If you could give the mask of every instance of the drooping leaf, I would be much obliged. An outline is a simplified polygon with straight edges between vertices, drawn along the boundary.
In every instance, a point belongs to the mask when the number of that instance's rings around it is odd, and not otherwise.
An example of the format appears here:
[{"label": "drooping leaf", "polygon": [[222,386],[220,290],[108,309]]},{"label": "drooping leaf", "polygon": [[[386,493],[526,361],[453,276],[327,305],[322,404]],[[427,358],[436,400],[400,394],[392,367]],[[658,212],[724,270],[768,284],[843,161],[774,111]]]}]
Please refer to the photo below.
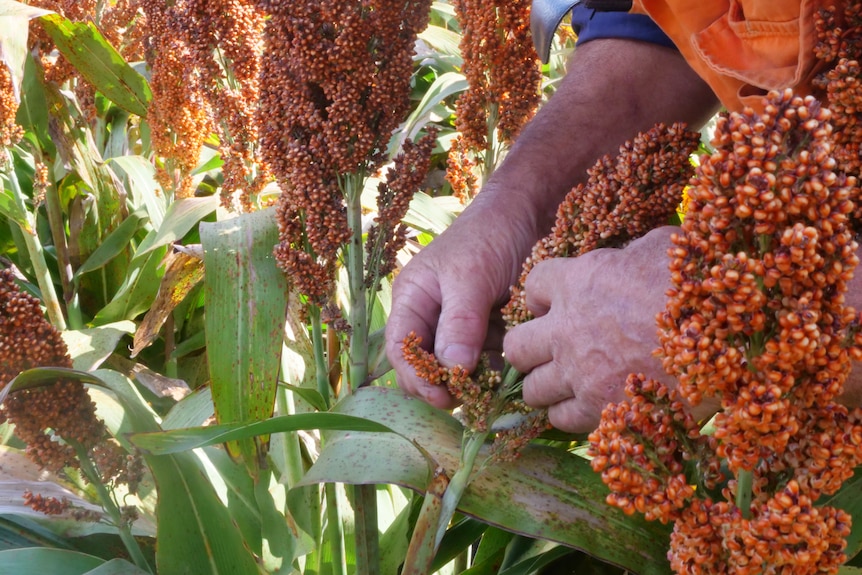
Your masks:
[{"label": "drooping leaf", "polygon": [[158,232],[144,240],[136,252],[136,258],[141,257],[151,251],[170,244],[181,239],[204,218],[216,210],[220,198],[213,196],[196,198],[185,198],[172,202],[168,208],[162,223],[158,228]]},{"label": "drooping leaf", "polygon": [[199,259],[181,252],[167,254],[165,269],[155,301],[145,315],[135,334],[131,357],[135,357],[156,339],[162,326],[173,311],[198,284],[204,276],[203,262]]},{"label": "drooping leaf", "polygon": [[[160,575],[188,575],[199,573],[222,575],[259,575],[257,565],[238,528],[201,468],[199,461],[193,453],[179,453],[174,455],[160,456],[144,455],[158,487],[159,497],[157,511],[157,570]],[[153,433],[160,430],[156,417],[128,379],[121,374],[108,370],[100,370],[90,373],[58,368],[35,368],[21,373],[0,391],[0,403],[11,390],[50,385],[59,378],[73,379],[108,390],[113,393],[126,410],[125,425],[136,431]]]},{"label": "drooping leaf", "polygon": [[323,412],[280,416],[261,421],[249,423],[220,424],[203,427],[171,430],[160,432],[135,434],[129,438],[133,444],[145,452],[153,454],[172,454],[214,444],[247,439],[257,436],[283,432],[305,430],[343,430],[385,433],[392,430],[379,423],[363,418],[344,414]]},{"label": "drooping leaf", "polygon": [[53,13],[51,11],[12,0],[0,0],[0,42],[0,63],[5,65],[10,69],[15,97],[18,98],[23,80],[29,30],[29,21],[34,18]]},{"label": "drooping leaf", "polygon": [[147,115],[147,108],[152,96],[145,78],[135,71],[107,41],[92,22],[73,22],[53,13],[42,17],[43,26],[51,37],[58,49],[83,77],[99,91],[118,106],[131,113],[143,117]]},{"label": "drooping leaf", "polygon": [[[278,239],[274,207],[217,223],[202,223],[200,227],[201,239],[204,248],[206,313],[205,318],[210,378],[217,420],[222,423],[243,423],[263,420],[272,415],[274,409],[287,304],[287,280],[275,263],[273,248]],[[263,437],[228,443],[228,449],[234,457],[242,456],[252,476],[256,476],[261,455],[266,452],[268,437]]]},{"label": "drooping leaf", "polygon": [[96,249],[76,271],[74,275],[78,278],[84,274],[103,267],[115,257],[127,249],[131,240],[135,236],[143,222],[149,219],[144,210],[140,209],[132,213],[114,230],[101,240],[100,244]]},{"label": "drooping leaf", "polygon": [[70,355],[73,359],[73,368],[82,371],[90,371],[99,367],[103,361],[115,351],[117,345],[122,337],[134,333],[135,325],[132,321],[122,321],[96,327],[77,330],[68,330],[61,333]]},{"label": "drooping leaf", "polygon": [[31,548],[9,550],[0,552],[0,575],[21,575],[27,573],[37,573],[41,575],[82,575],[105,563],[104,559],[71,550],[44,548]]},{"label": "drooping leaf", "polygon": [[[669,569],[666,557],[670,529],[656,522],[650,523],[638,517],[628,517],[605,503],[607,489],[585,460],[563,450],[542,446],[529,446],[515,462],[491,464],[473,478],[458,507],[461,512],[515,533],[556,542],[586,551],[591,555],[641,574],[667,573]],[[423,492],[428,482],[427,462],[406,438],[417,444],[451,474],[458,464],[461,445],[461,427],[451,416],[397,390],[373,387],[357,390],[334,407],[335,412],[375,421],[392,429],[395,433],[333,433],[327,436],[325,448],[302,482],[393,483]]]},{"label": "drooping leaf", "polygon": [[33,54],[28,54],[25,62],[23,82],[21,93],[21,99],[16,117],[17,123],[27,132],[31,133],[38,143],[39,148],[45,156],[52,157],[55,153],[55,148],[48,131],[49,117],[49,108],[44,83],[44,78],[38,66],[35,62]]}]

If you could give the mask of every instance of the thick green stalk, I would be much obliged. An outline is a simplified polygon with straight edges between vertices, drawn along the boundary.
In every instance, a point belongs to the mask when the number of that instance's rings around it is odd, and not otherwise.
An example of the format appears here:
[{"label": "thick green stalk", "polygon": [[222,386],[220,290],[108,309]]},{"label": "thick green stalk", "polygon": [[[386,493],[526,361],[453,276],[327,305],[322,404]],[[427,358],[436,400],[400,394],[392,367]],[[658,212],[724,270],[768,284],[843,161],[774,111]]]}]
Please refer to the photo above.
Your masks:
[{"label": "thick green stalk", "polygon": [[45,203],[47,215],[57,257],[62,289],[70,329],[82,329],[84,325],[78,294],[74,281],[74,275],[71,264],[60,202],[59,192],[55,186],[50,186],[45,195]]},{"label": "thick green stalk", "polygon": [[435,472],[429,485],[415,526],[412,534],[401,575],[426,575],[430,570],[437,551],[436,534],[442,510],[442,500],[450,481],[443,468],[438,468]]},{"label": "thick green stalk", "polygon": [[436,552],[461,499],[469,483],[479,452],[490,432],[469,433],[466,443],[462,449],[460,466],[451,479],[443,497],[441,510],[435,540],[434,548]]},{"label": "thick green stalk", "polygon": [[13,159],[11,154],[7,149],[6,154],[6,161],[9,168],[7,172],[16,204],[27,220],[26,226],[20,226],[28,253],[41,293],[43,302],[47,309],[48,317],[55,328],[62,331],[68,328],[46,261],[44,249],[38,237],[34,215],[26,207],[24,196],[13,167]]},{"label": "thick green stalk", "polygon": [[328,367],[326,359],[325,348],[322,331],[322,326],[320,316],[320,309],[315,305],[308,305],[308,312],[312,328],[312,340],[314,355],[316,380],[318,389],[328,409],[330,405],[330,387],[328,375]]},{"label": "thick green stalk", "polygon": [[344,193],[347,200],[347,218],[352,234],[347,251],[347,267],[349,283],[350,301],[349,320],[351,327],[349,354],[348,388],[351,392],[364,382],[368,374],[368,337],[367,296],[365,281],[365,267],[362,237],[362,210],[361,201],[362,179],[359,175],[351,174],[344,179]]},{"label": "thick green stalk", "polygon": [[336,485],[328,482],[324,487],[326,502],[327,528],[328,537],[331,549],[331,563],[330,567],[332,575],[347,575],[345,538],[341,513],[338,504],[338,496]]},{"label": "thick green stalk", "polygon": [[[347,383],[348,392],[352,392],[365,381],[369,374],[368,351],[368,341],[367,288],[365,284],[365,268],[362,226],[362,215],[361,194],[364,178],[362,174],[350,174],[343,179],[343,191],[346,199],[348,224],[352,233],[347,252],[347,266],[350,298],[349,321],[351,328],[348,362]],[[379,544],[376,487],[372,485],[357,485],[353,487],[356,507],[356,541],[357,575],[376,575],[379,571]]]},{"label": "thick green stalk", "polygon": [[83,473],[94,487],[100,500],[103,509],[107,512],[117,529],[121,539],[135,565],[146,572],[154,573],[136,540],[132,534],[130,525],[123,520],[120,510],[103,483],[99,474],[89,457],[85,448],[76,442],[70,440],[70,444],[74,447]]}]

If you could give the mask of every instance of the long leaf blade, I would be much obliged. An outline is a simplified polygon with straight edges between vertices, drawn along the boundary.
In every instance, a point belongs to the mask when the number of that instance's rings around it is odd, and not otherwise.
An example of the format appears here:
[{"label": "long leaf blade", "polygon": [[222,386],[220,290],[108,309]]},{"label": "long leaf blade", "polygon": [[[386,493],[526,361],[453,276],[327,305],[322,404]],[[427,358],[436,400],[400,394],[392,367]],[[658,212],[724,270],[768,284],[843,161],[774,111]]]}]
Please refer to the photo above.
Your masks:
[{"label": "long leaf blade", "polygon": [[[273,247],[279,239],[273,208],[217,223],[203,223],[199,226],[204,250],[206,315],[205,319],[209,369],[216,416],[220,423],[243,423],[262,420],[271,416],[274,408],[287,306],[287,280],[275,264]],[[232,456],[242,456],[251,474],[256,477],[261,455],[267,451],[268,436],[227,443]]]},{"label": "long leaf blade", "polygon": [[133,114],[143,117],[147,115],[147,108],[152,96],[145,78],[133,69],[109,43],[92,23],[74,22],[55,14],[42,17],[43,25],[60,51],[87,80],[109,99],[120,107]]}]

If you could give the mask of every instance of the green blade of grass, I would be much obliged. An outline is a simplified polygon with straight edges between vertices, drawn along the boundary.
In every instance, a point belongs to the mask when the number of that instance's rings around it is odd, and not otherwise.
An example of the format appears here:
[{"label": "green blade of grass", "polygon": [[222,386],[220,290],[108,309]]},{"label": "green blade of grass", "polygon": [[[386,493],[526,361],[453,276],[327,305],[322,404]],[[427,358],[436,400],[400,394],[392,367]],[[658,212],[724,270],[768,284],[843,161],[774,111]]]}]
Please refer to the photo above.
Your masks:
[{"label": "green blade of grass", "polygon": [[[201,239],[204,250],[204,286],[207,312],[205,318],[209,370],[216,416],[219,423],[244,423],[263,420],[271,416],[274,409],[287,304],[287,279],[274,263],[273,246],[278,242],[278,231],[275,220],[275,210],[271,208],[215,223],[202,223],[200,227]],[[228,451],[235,457],[241,456],[252,475],[256,477],[261,457],[267,452],[268,436],[228,442]]]},{"label": "green blade of grass", "polygon": [[42,16],[42,24],[63,56],[99,91],[118,106],[131,113],[143,117],[147,115],[147,108],[152,96],[145,78],[133,69],[107,41],[95,25],[89,22],[73,22],[55,14]]}]

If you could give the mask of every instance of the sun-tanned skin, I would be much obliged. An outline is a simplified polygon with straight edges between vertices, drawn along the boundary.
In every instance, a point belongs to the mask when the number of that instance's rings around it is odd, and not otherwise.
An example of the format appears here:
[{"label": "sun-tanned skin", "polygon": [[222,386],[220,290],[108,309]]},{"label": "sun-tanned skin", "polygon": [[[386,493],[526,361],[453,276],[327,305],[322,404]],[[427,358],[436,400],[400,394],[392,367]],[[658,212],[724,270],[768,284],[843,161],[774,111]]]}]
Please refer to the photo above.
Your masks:
[{"label": "sun-tanned skin", "polygon": [[[526,374],[524,400],[535,407],[548,407],[551,423],[561,430],[584,433],[596,427],[605,404],[624,399],[624,381],[634,371],[673,384],[651,353],[659,346],[654,315],[664,308],[669,280],[667,251],[673,227],[660,228],[622,249],[600,249],[578,258],[542,262],[533,269],[526,283],[527,305],[537,319],[515,327],[503,338],[502,324],[496,311],[504,302],[533,244],[550,230],[558,204],[573,186],[584,179],[586,171],[602,154],[615,153],[623,142],[661,122],[683,121],[694,127],[702,125],[718,108],[717,98],[675,50],[631,40],[595,40],[580,46],[569,62],[569,70],[557,92],[528,125],[505,160],[482,191],[450,228],[423,250],[400,273],[394,285],[392,310],[386,332],[387,353],[403,389],[443,409],[456,405],[446,391],[418,379],[401,356],[400,343],[411,330],[423,338],[444,365],[474,367],[481,352],[504,350],[509,363]],[[862,400],[862,386],[857,375],[845,395],[845,401],[856,404]],[[862,310],[862,284],[855,280],[847,302]],[[708,415],[712,405],[699,406],[697,416]]]}]

